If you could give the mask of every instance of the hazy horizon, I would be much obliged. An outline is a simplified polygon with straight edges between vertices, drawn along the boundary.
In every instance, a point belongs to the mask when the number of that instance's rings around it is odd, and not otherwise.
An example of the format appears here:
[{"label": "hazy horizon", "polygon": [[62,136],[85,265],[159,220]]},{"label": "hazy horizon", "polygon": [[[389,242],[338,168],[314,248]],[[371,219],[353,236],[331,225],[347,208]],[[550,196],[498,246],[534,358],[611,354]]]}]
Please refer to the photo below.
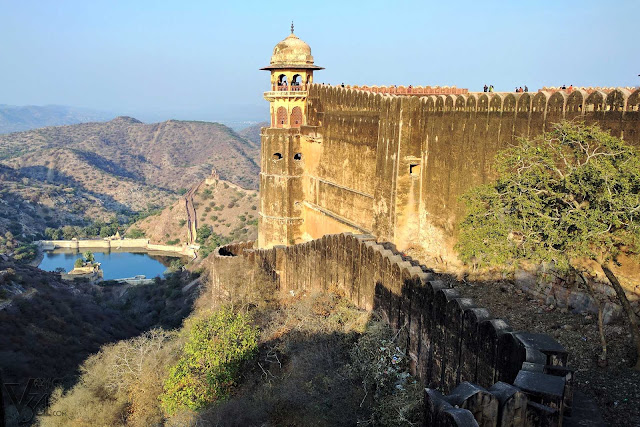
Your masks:
[{"label": "hazy horizon", "polygon": [[50,4],[27,0],[20,3],[0,0],[3,12],[0,18],[0,35],[5,42],[0,48],[0,56],[7,66],[0,68],[0,105],[62,105],[133,117],[148,123],[170,119],[228,122],[262,121],[268,118],[268,103],[261,98],[269,83],[268,73],[258,69],[268,64],[274,45],[288,35],[291,19],[295,22],[296,34],[310,45],[317,64],[327,69],[316,73],[316,82],[356,84],[454,85],[476,91],[486,84],[494,84],[496,91],[509,91],[526,84],[533,91],[543,86],[637,86],[640,82],[640,57],[633,29],[640,12],[640,2],[628,1],[613,2],[583,1],[512,3],[506,1],[442,3],[405,1],[394,5],[380,1],[346,3],[333,1],[315,5],[303,4],[290,10],[261,2],[211,4],[207,2],[91,2],[69,1]]}]

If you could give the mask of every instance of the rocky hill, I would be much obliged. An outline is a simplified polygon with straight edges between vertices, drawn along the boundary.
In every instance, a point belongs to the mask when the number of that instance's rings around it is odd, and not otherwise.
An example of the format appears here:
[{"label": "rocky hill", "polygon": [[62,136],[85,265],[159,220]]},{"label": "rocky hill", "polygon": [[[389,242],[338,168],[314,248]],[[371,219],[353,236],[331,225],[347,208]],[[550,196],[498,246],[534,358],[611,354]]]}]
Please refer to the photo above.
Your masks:
[{"label": "rocky hill", "polygon": [[261,122],[243,129],[237,133],[240,135],[240,136],[250,141],[259,146],[260,142],[260,136],[261,128],[270,126],[269,122]]},{"label": "rocky hill", "polygon": [[[200,243],[206,244],[222,243],[228,241],[254,240],[257,236],[258,206],[259,201],[257,191],[244,189],[232,183],[222,180],[215,174],[200,182],[186,197],[190,197],[196,213],[198,229],[207,228],[212,235],[204,237],[200,234]],[[131,228],[137,228],[143,231],[152,242],[157,243],[177,244],[187,242],[189,237],[188,220],[184,196],[173,204],[167,207],[159,214],[150,216],[133,224]]]},{"label": "rocky hill", "polygon": [[57,127],[50,127],[0,136],[0,235],[11,229],[27,233],[42,232],[44,226],[55,227],[88,219],[104,219],[120,212],[142,211],[152,206],[161,207],[172,203],[189,188],[210,174],[212,169],[217,170],[221,178],[242,188],[257,189],[259,145],[243,138],[225,126],[218,123],[174,121],[152,124],[144,124],[134,118],[120,117],[105,123],[87,123]]},{"label": "rocky hill", "polygon": [[[206,122],[169,121],[155,124],[146,124],[129,117],[120,117],[105,123],[86,123],[68,126],[52,127],[0,136],[0,161],[19,170],[24,174],[38,176],[60,168],[63,163],[66,169],[65,178],[82,182],[92,178],[98,178],[97,174],[109,174],[119,179],[124,178],[171,191],[186,188],[208,175],[212,168],[216,169],[222,178],[247,188],[257,188],[259,168],[255,156],[246,154],[247,150],[255,150],[256,144],[240,137],[224,125]],[[86,170],[84,166],[90,167],[94,171]],[[54,174],[53,179],[61,179]]]},{"label": "rocky hill", "polygon": [[54,126],[74,124],[88,122],[106,121],[114,117],[107,113],[87,109],[56,105],[38,106],[22,106],[0,105],[0,134],[27,130],[49,126]]}]

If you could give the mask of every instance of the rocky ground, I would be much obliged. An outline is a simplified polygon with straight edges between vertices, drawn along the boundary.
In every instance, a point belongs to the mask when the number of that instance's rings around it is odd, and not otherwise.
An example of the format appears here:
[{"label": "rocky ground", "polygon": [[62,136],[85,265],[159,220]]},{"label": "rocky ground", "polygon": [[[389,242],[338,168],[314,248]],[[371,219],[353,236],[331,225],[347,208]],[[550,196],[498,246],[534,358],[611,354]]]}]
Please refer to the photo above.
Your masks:
[{"label": "rocky ground", "polygon": [[602,350],[598,329],[597,315],[589,314],[574,314],[565,309],[545,304],[530,296],[510,282],[490,282],[456,281],[452,279],[451,284],[464,296],[473,298],[477,305],[488,308],[493,315],[505,319],[516,330],[523,330],[551,335],[569,351],[569,363],[576,373],[576,391],[581,392],[594,399],[607,425],[616,426],[640,426],[640,371],[634,370],[635,350],[628,325],[622,320],[604,326],[608,348],[608,363],[606,367],[598,366],[598,356]]}]

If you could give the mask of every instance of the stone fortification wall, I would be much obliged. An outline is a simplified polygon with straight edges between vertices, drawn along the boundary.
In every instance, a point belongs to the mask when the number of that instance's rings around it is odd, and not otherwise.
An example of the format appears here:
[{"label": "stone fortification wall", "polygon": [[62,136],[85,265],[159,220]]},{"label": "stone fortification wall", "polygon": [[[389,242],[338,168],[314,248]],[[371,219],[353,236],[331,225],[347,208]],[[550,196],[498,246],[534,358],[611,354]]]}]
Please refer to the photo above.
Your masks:
[{"label": "stone fortification wall", "polygon": [[400,86],[394,85],[390,86],[346,85],[345,88],[350,89],[355,89],[374,93],[406,95],[447,95],[451,94],[454,95],[467,94],[469,91],[465,88],[458,88],[455,86],[411,86],[413,85],[405,86]]},{"label": "stone fortification wall", "polygon": [[505,321],[493,318],[487,310],[474,304],[472,300],[460,296],[455,289],[447,287],[441,277],[409,257],[404,256],[390,243],[378,244],[372,236],[345,234],[326,235],[319,239],[296,245],[257,249],[252,242],[229,245],[218,249],[211,258],[211,274],[214,287],[224,289],[226,277],[216,271],[229,271],[229,263],[234,263],[234,268],[259,268],[275,279],[281,291],[326,290],[338,286],[354,304],[363,309],[377,309],[396,331],[402,328],[408,332],[408,351],[413,372],[425,383],[425,412],[430,425],[491,425],[527,426],[532,425],[558,425],[571,410],[573,373],[567,366],[567,354],[563,347],[547,335],[513,331]]},{"label": "stone fortification wall", "polygon": [[[551,129],[554,123],[566,119],[596,123],[634,145],[640,146],[640,90],[588,88],[566,91],[527,93],[472,93],[420,96],[394,95],[375,93],[369,88],[347,88],[311,85],[308,98],[308,125],[298,130],[263,129],[263,169],[268,175],[261,177],[262,221],[270,223],[260,229],[260,247],[301,242],[320,237],[324,234],[348,231],[373,234],[380,239],[391,241],[402,249],[419,246],[432,256],[454,259],[456,224],[462,212],[457,197],[472,186],[489,181],[494,177],[493,160],[497,151],[511,143],[518,137],[532,137]],[[282,153],[282,160],[274,160],[273,154]]]}]

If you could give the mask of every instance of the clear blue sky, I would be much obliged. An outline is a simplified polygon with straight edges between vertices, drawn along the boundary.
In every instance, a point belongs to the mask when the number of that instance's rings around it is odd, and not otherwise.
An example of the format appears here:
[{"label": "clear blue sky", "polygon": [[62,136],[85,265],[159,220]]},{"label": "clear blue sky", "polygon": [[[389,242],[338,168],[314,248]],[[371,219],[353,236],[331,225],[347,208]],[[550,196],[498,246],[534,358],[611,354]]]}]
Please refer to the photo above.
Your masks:
[{"label": "clear blue sky", "polygon": [[172,118],[207,120],[259,120],[267,117],[267,102],[261,98],[269,83],[268,73],[257,69],[268,64],[274,44],[288,35],[291,20],[295,21],[296,34],[310,45],[317,64],[327,69],[316,74],[316,82],[357,84],[454,85],[479,91],[484,83],[492,84],[500,91],[526,84],[533,90],[545,85],[568,85],[635,86],[640,84],[640,52],[639,33],[640,1],[601,0],[505,1],[301,1],[297,2],[229,1],[0,0],[0,104],[27,105],[57,104],[84,107],[132,115],[146,121]]}]

